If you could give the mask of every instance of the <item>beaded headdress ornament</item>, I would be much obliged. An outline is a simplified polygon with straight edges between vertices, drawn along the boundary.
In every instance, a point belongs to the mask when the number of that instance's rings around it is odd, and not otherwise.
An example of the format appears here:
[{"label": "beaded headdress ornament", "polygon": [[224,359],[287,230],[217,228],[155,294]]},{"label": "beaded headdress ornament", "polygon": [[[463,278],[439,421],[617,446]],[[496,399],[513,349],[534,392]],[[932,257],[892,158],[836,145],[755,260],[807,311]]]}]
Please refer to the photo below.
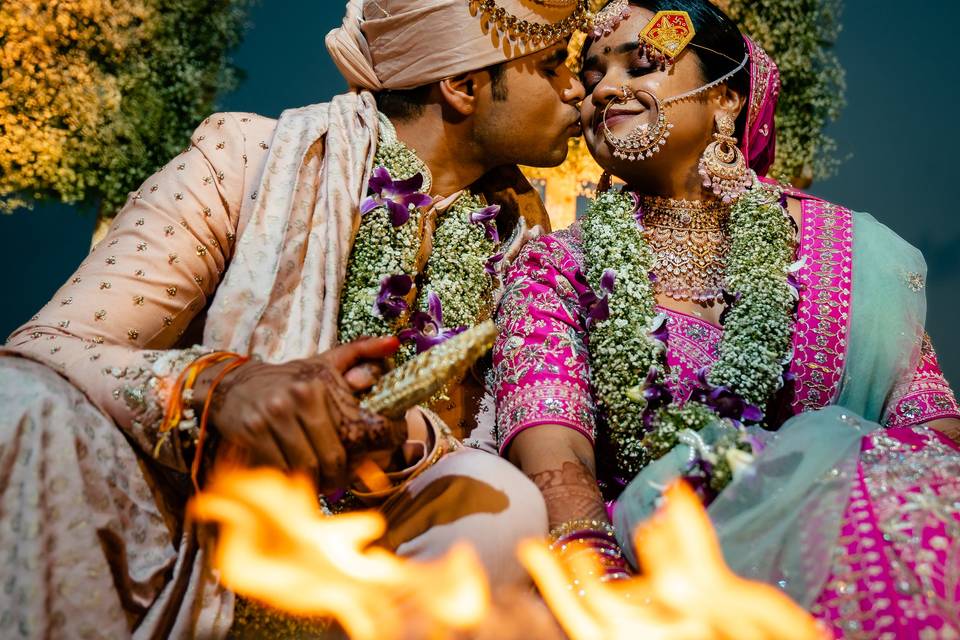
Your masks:
[{"label": "beaded headdress ornament", "polygon": [[531,0],[536,4],[552,10],[573,9],[565,18],[553,23],[539,23],[519,18],[498,4],[496,0],[468,0],[471,10],[478,13],[487,24],[516,41],[527,43],[535,46],[560,40],[569,36],[576,30],[586,31],[593,20],[589,7],[589,0]]}]

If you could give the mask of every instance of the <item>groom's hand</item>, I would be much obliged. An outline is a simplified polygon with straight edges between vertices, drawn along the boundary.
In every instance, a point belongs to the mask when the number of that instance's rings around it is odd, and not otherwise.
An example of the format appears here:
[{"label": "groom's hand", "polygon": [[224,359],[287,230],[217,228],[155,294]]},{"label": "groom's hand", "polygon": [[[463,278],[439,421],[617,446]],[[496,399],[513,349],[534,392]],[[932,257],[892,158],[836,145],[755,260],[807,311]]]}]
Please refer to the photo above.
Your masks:
[{"label": "groom's hand", "polygon": [[279,364],[249,362],[232,371],[214,391],[211,420],[218,433],[227,441],[247,452],[251,463],[267,465],[283,469],[305,471],[318,479],[322,489],[343,488],[348,482],[348,463],[370,453],[392,452],[406,440],[406,427],[403,421],[390,420],[362,409],[355,393],[371,386],[383,370],[382,359],[394,353],[399,346],[396,338],[363,339],[336,347],[318,356]]}]

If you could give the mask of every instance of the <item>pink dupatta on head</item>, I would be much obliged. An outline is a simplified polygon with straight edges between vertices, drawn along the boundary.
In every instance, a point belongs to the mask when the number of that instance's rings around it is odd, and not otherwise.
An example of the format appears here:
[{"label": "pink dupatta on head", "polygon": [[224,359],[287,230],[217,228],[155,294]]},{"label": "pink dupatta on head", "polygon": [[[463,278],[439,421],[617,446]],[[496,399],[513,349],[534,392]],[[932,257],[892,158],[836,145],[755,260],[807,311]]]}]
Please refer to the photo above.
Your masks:
[{"label": "pink dupatta on head", "polygon": [[764,50],[748,37],[744,37],[750,59],[750,91],[746,127],[741,147],[748,164],[759,176],[765,176],[772,165],[775,157],[775,115],[780,89],[780,75],[776,64]]}]

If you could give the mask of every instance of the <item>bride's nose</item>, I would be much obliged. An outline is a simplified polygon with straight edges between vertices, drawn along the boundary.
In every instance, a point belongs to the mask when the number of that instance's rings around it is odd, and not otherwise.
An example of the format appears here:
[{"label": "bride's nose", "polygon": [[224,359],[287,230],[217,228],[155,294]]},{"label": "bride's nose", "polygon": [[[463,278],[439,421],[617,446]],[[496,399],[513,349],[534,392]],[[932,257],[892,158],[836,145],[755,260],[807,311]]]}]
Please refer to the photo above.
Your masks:
[{"label": "bride's nose", "polygon": [[596,108],[601,109],[605,107],[610,101],[619,99],[623,97],[624,93],[623,89],[624,85],[615,81],[610,75],[606,75],[593,89],[590,96],[592,102]]}]

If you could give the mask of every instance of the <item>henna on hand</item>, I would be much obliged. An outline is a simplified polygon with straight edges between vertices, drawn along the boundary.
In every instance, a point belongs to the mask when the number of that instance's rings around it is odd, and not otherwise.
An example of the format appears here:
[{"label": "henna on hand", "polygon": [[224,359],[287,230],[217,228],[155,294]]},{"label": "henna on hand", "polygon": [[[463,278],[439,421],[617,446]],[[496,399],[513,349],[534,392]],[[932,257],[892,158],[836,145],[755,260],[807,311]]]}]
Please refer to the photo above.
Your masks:
[{"label": "henna on hand", "polygon": [[583,519],[607,520],[606,508],[594,474],[585,464],[568,460],[558,469],[549,469],[528,475],[541,491],[547,506],[549,524],[551,528],[572,520]]}]

